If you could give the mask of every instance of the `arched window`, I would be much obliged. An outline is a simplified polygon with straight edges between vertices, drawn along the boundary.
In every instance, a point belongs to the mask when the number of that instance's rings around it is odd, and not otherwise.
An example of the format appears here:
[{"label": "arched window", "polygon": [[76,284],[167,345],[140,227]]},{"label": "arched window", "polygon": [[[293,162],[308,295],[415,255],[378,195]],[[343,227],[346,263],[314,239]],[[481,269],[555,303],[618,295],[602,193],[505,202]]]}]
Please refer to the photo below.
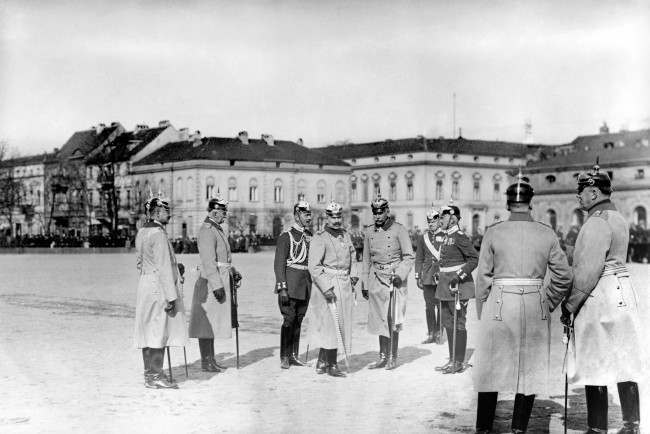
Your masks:
[{"label": "arched window", "polygon": [[208,200],[213,197],[214,183],[214,178],[210,176],[211,177],[206,178],[206,180],[205,199]]},{"label": "arched window", "polygon": [[646,229],[647,225],[647,216],[645,207],[641,206],[639,206],[634,209],[634,224]]},{"label": "arched window", "polygon": [[547,211],[547,219],[549,226],[551,226],[555,231],[557,227],[557,215],[555,211],[556,210],[550,209],[548,210]]},{"label": "arched window", "polygon": [[393,201],[397,200],[397,191],[396,184],[397,174],[393,172],[391,172],[388,177],[389,181],[389,200]]},{"label": "arched window", "polygon": [[[186,188],[184,198],[184,200],[190,203],[192,203],[195,195],[193,179],[192,177],[187,177],[186,182]],[[191,225],[190,227],[190,233],[192,232]]]},{"label": "arched window", "polygon": [[282,180],[280,179],[276,179],[274,183],[274,202],[276,203],[280,203],[284,201],[283,191]]},{"label": "arched window", "polygon": [[480,183],[482,176],[480,173],[477,172],[472,175],[473,181],[473,200],[477,201],[480,200]]},{"label": "arched window", "polygon": [[344,182],[340,180],[336,182],[335,189],[335,199],[338,203],[343,204],[345,204],[345,187]]},{"label": "arched window", "polygon": [[453,200],[458,200],[460,195],[460,182],[461,174],[456,171],[452,173],[452,189],[451,196]]},{"label": "arched window", "polygon": [[368,189],[368,175],[364,174],[361,176],[362,186],[362,197],[364,202],[368,202],[368,198],[369,194]]},{"label": "arched window", "polygon": [[501,174],[498,173],[493,176],[493,200],[500,200],[502,199],[501,194],[501,187],[500,189],[502,177]]},{"label": "arched window", "polygon": [[297,199],[298,201],[303,200],[305,200],[306,195],[307,185],[306,181],[303,179],[299,179],[297,183]]},{"label": "arched window", "polygon": [[159,184],[158,193],[163,194],[161,195],[166,196],[167,192],[165,192],[165,185],[164,180],[162,177],[159,181]]},{"label": "arched window", "polygon": [[381,176],[376,173],[372,175],[373,187],[373,197],[376,197],[381,194],[381,186],[380,184],[381,180]]},{"label": "arched window", "polygon": [[252,178],[249,182],[249,201],[252,202],[256,202],[259,200],[258,195],[258,184],[256,179]]},{"label": "arched window", "polygon": [[414,198],[414,174],[412,171],[408,171],[405,175],[406,180],[407,194],[407,200],[413,200]]},{"label": "arched window", "polygon": [[414,218],[413,213],[412,211],[408,211],[407,214],[407,226],[408,230],[413,230],[414,226]]},{"label": "arched window", "polygon": [[228,181],[228,201],[234,202],[238,200],[237,181],[235,177],[230,177]]},{"label": "arched window", "polygon": [[358,200],[357,183],[357,177],[353,174],[350,178],[351,192],[351,202],[354,202]]},{"label": "arched window", "polygon": [[326,190],[326,185],[325,181],[321,179],[317,183],[317,191],[316,195],[317,203],[323,203],[325,202]]},{"label": "arched window", "polygon": [[472,218],[472,235],[478,235],[480,231],[480,215],[478,214],[474,214]]},{"label": "arched window", "polygon": [[174,194],[174,201],[180,203],[184,201],[185,195],[183,179],[179,176],[176,181],[175,189]]}]

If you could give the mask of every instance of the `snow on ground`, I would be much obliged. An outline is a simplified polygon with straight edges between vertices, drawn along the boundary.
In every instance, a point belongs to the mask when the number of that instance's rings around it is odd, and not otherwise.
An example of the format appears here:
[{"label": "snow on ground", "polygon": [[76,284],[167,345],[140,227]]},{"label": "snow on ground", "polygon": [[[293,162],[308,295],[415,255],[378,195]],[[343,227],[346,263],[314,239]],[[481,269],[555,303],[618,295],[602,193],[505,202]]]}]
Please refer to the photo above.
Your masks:
[{"label": "snow on ground", "polygon": [[[225,432],[473,432],[477,394],[472,390],[471,369],[459,375],[441,375],[432,368],[446,361],[447,347],[419,344],[425,334],[424,301],[411,276],[407,325],[400,339],[400,367],[394,371],[364,369],[377,355],[377,338],[365,332],[367,304],[360,296],[356,310],[350,374],[346,379],[315,375],[313,368],[292,367],[288,372],[279,368],[279,329],[281,320],[273,290],[272,252],[234,255],[233,261],[245,278],[240,293],[241,370],[235,368],[234,341],[216,341],[216,351],[230,369],[219,374],[201,373],[197,341],[192,339],[186,348],[190,376],[186,379],[182,348],[173,348],[171,354],[174,378],[179,382],[180,390],[150,390],[143,387],[141,352],[133,347],[132,336],[137,277],[134,254],[72,255],[0,255],[0,364],[0,389],[3,395],[0,406],[0,432],[24,433],[41,432],[81,433],[180,432],[184,433]],[[557,311],[553,315],[552,380],[550,397],[537,397],[529,432],[562,432],[563,390],[561,328]],[[648,290],[650,265],[631,265],[645,326],[650,325]],[[586,427],[585,399],[581,388],[570,389],[569,432],[579,432]],[[502,394],[497,412],[496,430],[508,433],[514,396]],[[188,270],[185,292],[186,306],[190,307],[198,255],[180,255]],[[620,408],[613,384],[610,388],[610,429],[620,427]],[[650,397],[647,378],[641,381],[643,421],[650,417]],[[472,331],[477,326],[472,302],[469,314],[469,354],[473,351]],[[318,350],[311,347],[309,356],[313,362]],[[303,337],[301,350],[305,358],[306,341]]]}]

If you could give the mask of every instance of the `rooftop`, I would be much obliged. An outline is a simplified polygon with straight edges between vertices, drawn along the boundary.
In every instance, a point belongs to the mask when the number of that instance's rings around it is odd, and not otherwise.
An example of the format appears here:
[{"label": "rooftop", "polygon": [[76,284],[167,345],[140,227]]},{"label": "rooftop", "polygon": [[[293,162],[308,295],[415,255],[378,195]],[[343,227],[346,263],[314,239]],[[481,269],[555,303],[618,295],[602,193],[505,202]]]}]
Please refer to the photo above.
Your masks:
[{"label": "rooftop", "polygon": [[118,124],[102,128],[98,133],[96,129],[91,129],[83,131],[76,131],[61,148],[58,155],[59,158],[84,157],[88,156],[90,153],[103,143],[121,126]]},{"label": "rooftop", "polygon": [[127,161],[134,155],[159,136],[168,126],[162,126],[164,127],[148,128],[130,132],[126,132],[118,136],[111,144],[110,148],[107,147],[97,152],[91,153],[86,162],[88,164],[99,164],[113,161],[118,162]]}]

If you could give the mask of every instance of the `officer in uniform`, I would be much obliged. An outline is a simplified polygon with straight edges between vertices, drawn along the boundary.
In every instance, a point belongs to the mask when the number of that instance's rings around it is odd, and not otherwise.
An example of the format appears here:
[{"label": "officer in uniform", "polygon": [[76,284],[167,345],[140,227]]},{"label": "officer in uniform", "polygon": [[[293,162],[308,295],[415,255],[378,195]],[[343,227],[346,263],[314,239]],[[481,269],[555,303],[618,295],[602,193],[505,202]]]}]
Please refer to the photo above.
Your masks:
[{"label": "officer in uniform", "polygon": [[[466,319],[467,306],[469,298],[474,298],[474,283],[471,274],[478,264],[478,253],[474,248],[469,237],[460,230],[458,223],[460,219],[460,209],[453,205],[443,207],[441,214],[441,227],[444,232],[444,239],[441,245],[439,279],[436,294],[442,305],[442,323],[447,333],[449,352],[449,363],[434,368],[446,374],[462,372],[466,369],[464,361],[467,342]],[[456,329],[454,331],[454,313],[456,309]],[[454,335],[457,340],[454,347]],[[456,303],[456,295],[458,295],[458,303]]]},{"label": "officer in uniform", "polygon": [[160,196],[150,197],[145,206],[149,220],[137,233],[136,242],[137,266],[140,276],[137,292],[135,319],[135,345],[142,349],[145,384],[146,388],[178,388],[177,384],[168,379],[163,371],[164,350],[165,346],[184,346],[187,340],[181,278],[179,271],[181,264],[177,264],[175,256],[164,227],[169,221],[170,214],[168,201]]},{"label": "officer in uniform", "polygon": [[[535,193],[530,184],[524,181],[520,173],[518,181],[506,188],[507,207],[510,212],[509,220],[491,225],[486,232],[482,243],[477,271],[476,292],[477,311],[479,318],[473,374],[474,387],[478,394],[478,402],[476,426],[478,432],[491,432],[499,392],[516,393],[512,422],[512,433],[526,432],[536,393],[547,395],[547,383],[550,355],[550,312],[554,310],[568,293],[572,280],[571,269],[554,231],[544,224],[534,221],[530,213],[530,203]],[[549,276],[548,285],[542,285],[548,270]]]},{"label": "officer in uniform", "polygon": [[637,297],[630,278],[630,273],[625,264],[629,239],[629,225],[611,201],[612,186],[610,177],[595,164],[591,172],[578,175],[577,197],[581,208],[589,214],[577,237],[573,260],[574,283],[571,292],[563,306],[564,320],[568,323],[569,314],[573,316],[574,335],[572,356],[569,360],[568,376],[571,384],[585,385],[589,432],[607,432],[608,408],[607,384],[617,383],[624,425],[621,433],[639,433],[639,394],[637,381],[644,370],[642,355],[642,330],[639,323]]},{"label": "officer in uniform", "polygon": [[226,339],[232,337],[231,304],[231,290],[238,286],[242,276],[231,265],[231,253],[227,235],[221,226],[225,220],[227,213],[228,202],[220,197],[210,198],[207,209],[208,214],[201,226],[198,235],[198,247],[201,264],[200,275],[195,284],[191,312],[189,328],[189,337],[198,338],[201,357],[201,365],[203,372],[219,372],[226,368],[215,361],[214,350],[214,337]]},{"label": "officer in uniform", "polygon": [[426,320],[428,329],[428,337],[421,343],[426,344],[435,342],[439,344],[442,343],[442,334],[440,330],[440,301],[436,297],[436,289],[437,283],[435,279],[439,271],[440,249],[444,236],[443,232],[440,228],[439,212],[432,208],[427,214],[427,218],[428,230],[425,230],[417,239],[417,245],[415,261],[415,276],[418,287],[423,290],[425,305]]},{"label": "officer in uniform", "polygon": [[[397,367],[398,344],[399,332],[403,327],[406,314],[407,290],[407,278],[414,262],[414,255],[411,240],[405,227],[394,220],[389,214],[389,203],[385,198],[377,197],[371,204],[374,224],[364,230],[364,242],[362,276],[364,282],[363,297],[369,300],[368,313],[368,331],[379,336],[379,359],[368,368],[372,369],[385,368],[390,370]],[[393,330],[389,329],[389,324],[393,324]]]},{"label": "officer in uniform", "polygon": [[299,366],[307,366],[298,359],[301,324],[308,307],[311,290],[311,278],[307,266],[309,245],[312,234],[310,230],[312,219],[310,205],[305,201],[299,201],[294,207],[294,223],[290,229],[280,234],[277,241],[275,254],[274,269],[276,280],[275,292],[278,296],[278,304],[284,320],[281,329],[280,356],[282,369],[289,369],[290,365]]},{"label": "officer in uniform", "polygon": [[342,226],[342,206],[335,202],[331,202],[326,209],[327,222],[324,229],[314,236],[310,245],[308,265],[314,284],[314,290],[309,306],[311,342],[320,349],[316,370],[318,374],[326,373],[335,377],[344,377],[337,364],[337,351],[339,339],[347,352],[351,351],[352,318],[354,299],[354,287],[359,277],[351,277],[352,261],[355,256],[355,249],[350,236]]}]

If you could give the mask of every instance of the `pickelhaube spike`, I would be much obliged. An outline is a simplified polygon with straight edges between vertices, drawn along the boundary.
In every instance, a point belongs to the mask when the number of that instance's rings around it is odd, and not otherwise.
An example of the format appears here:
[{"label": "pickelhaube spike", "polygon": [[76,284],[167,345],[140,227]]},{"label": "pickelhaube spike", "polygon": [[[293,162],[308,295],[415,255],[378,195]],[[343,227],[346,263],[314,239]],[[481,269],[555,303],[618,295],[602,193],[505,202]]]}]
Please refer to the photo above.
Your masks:
[{"label": "pickelhaube spike", "polygon": [[330,201],[330,202],[326,208],[326,215],[330,216],[331,217],[341,217],[342,213],[342,206],[336,202],[332,201]]},{"label": "pickelhaube spike", "polygon": [[604,194],[609,194],[613,191],[611,183],[611,179],[607,173],[600,170],[599,161],[599,156],[597,156],[595,164],[590,172],[583,172],[578,175],[577,182],[577,190],[579,194],[587,187],[595,187],[601,190]]}]

